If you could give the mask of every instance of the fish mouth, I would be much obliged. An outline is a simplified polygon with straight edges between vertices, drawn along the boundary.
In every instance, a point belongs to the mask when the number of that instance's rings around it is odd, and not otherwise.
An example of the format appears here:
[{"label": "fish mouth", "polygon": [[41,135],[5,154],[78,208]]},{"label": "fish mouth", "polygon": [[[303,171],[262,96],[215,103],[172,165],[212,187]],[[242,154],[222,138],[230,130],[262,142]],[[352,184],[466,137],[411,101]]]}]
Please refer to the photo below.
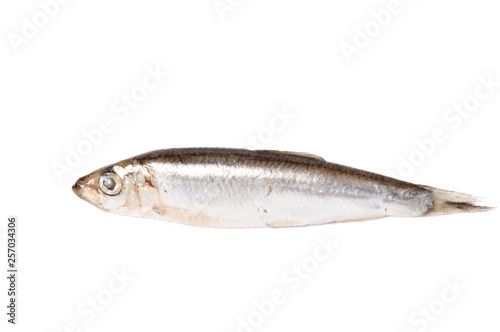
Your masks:
[{"label": "fish mouth", "polygon": [[97,206],[97,200],[99,196],[98,185],[98,177],[96,177],[91,174],[82,177],[76,181],[72,187],[72,191],[79,197],[84,200]]},{"label": "fish mouth", "polygon": [[76,183],[72,186],[72,190],[76,195],[80,197],[79,191],[77,186],[78,184],[78,182],[74,182]]}]

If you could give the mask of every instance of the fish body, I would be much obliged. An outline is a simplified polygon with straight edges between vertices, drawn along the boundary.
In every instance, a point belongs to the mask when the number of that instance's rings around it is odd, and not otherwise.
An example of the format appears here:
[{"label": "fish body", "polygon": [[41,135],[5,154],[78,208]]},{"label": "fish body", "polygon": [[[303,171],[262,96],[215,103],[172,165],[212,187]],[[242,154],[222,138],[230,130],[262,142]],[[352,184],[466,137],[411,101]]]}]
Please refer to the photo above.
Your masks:
[{"label": "fish body", "polygon": [[482,211],[489,208],[475,205],[473,196],[410,183],[357,169],[328,162],[321,157],[291,152],[217,148],[183,148],[153,151],[102,168],[79,179],[72,188],[77,195],[105,211],[126,215],[172,221],[195,226],[235,228],[250,227],[280,227],[314,225],[334,222],[373,219],[391,216],[413,217],[462,212]]}]

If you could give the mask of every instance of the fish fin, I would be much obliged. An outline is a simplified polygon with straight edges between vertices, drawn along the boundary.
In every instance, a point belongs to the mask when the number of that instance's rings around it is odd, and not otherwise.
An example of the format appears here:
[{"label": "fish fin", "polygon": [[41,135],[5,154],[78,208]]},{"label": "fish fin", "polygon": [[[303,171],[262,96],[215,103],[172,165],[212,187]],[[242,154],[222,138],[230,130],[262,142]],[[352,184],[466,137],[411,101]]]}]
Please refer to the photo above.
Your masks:
[{"label": "fish fin", "polygon": [[285,151],[271,150],[255,150],[256,152],[261,153],[271,153],[285,155],[297,156],[300,157],[312,159],[323,161],[325,161],[325,159],[319,156],[313,154],[302,152]]},{"label": "fish fin", "polygon": [[493,209],[494,207],[480,205],[476,205],[479,199],[472,195],[458,192],[450,191],[422,185],[422,187],[430,191],[434,205],[426,212],[421,216],[433,216],[438,215],[471,212],[478,212],[487,211]]}]

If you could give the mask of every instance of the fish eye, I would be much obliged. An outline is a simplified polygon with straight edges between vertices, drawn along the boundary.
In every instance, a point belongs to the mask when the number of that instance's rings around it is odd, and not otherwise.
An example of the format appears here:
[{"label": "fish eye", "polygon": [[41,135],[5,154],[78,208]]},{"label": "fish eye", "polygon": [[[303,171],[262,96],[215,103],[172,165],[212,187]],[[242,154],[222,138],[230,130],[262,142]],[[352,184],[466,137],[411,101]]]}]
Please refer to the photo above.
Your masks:
[{"label": "fish eye", "polygon": [[113,196],[119,194],[122,188],[122,179],[116,174],[111,172],[107,172],[107,173],[102,174],[100,178],[99,179],[99,187],[105,194]]}]

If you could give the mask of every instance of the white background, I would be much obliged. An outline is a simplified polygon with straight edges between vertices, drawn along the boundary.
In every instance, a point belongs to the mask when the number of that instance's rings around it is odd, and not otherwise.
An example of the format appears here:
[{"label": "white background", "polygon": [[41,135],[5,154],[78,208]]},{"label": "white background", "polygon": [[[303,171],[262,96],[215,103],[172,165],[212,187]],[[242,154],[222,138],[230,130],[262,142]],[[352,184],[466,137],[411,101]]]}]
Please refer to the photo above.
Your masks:
[{"label": "white background", "polygon": [[[485,213],[423,218],[388,218],[374,221],[285,229],[203,229],[179,224],[107,214],[76,197],[70,189],[77,178],[110,163],[158,148],[206,146],[237,147],[258,135],[260,147],[314,153],[330,161],[441,188],[475,194],[498,206],[498,161],[500,86],[463,119],[445,120],[447,110],[473,96],[482,76],[500,82],[499,6],[493,1],[400,1],[399,12],[347,61],[340,45],[351,44],[365,25],[377,29],[370,12],[387,9],[389,1],[221,1],[232,9],[220,15],[211,1],[68,1],[44,23],[40,2],[25,0],[0,4],[1,46],[0,76],[1,142],[1,267],[6,270],[5,237],[7,215],[19,217],[19,270],[18,325],[6,324],[7,279],[1,281],[1,331],[126,331],[436,331],[498,330],[500,309],[499,230],[498,210]],[[112,111],[115,102],[141,85],[149,66],[170,74],[127,115]],[[283,276],[296,266],[313,263],[318,238],[340,242],[340,246],[308,274],[294,292]],[[103,119],[110,119],[114,128],[91,146],[91,151],[58,177],[53,165],[66,164],[67,151],[85,143],[84,131],[96,130]],[[283,300],[264,318],[253,302],[267,303],[275,289],[284,292]],[[415,141],[428,140],[439,127],[446,137],[423,157]],[[18,45],[11,40],[23,35],[34,15],[44,25]],[[110,283],[116,287],[113,271],[134,277],[112,295],[108,289]],[[277,111],[294,114],[284,123],[270,129]],[[412,156],[418,163],[411,172],[400,171],[402,160]],[[107,302],[90,315],[88,302],[92,297]],[[453,298],[446,280],[464,285]],[[418,310],[429,310],[431,318],[421,318]],[[255,328],[242,324],[250,319]]]}]

